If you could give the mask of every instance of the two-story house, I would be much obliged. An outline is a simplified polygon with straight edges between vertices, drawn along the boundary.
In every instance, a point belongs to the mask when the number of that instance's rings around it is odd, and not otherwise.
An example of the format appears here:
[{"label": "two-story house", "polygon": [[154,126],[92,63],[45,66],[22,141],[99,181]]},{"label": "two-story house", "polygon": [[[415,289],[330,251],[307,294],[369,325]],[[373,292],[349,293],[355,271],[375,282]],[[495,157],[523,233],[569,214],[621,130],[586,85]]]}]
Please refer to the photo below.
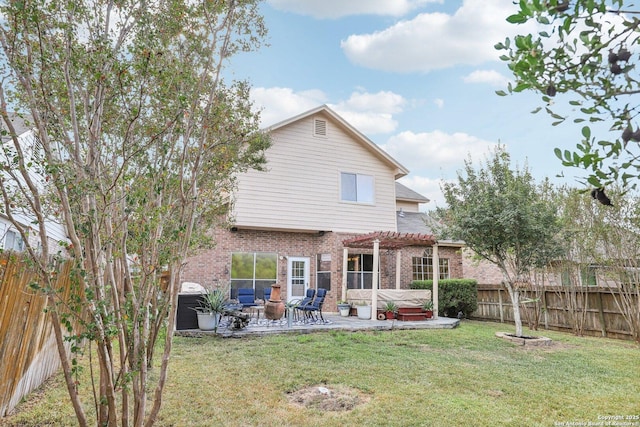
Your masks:
[{"label": "two-story house", "polygon": [[[424,223],[415,222],[421,229],[413,230],[401,220],[418,212],[419,205],[429,200],[395,181],[408,174],[408,170],[327,106],[321,106],[269,127],[273,145],[266,152],[267,163],[265,171],[251,170],[239,176],[233,211],[233,228],[214,230],[216,246],[189,258],[182,273],[182,280],[199,283],[208,288],[230,282],[233,298],[238,288],[254,287],[256,298],[262,298],[264,288],[276,282],[282,286],[282,296],[289,300],[301,298],[308,287],[329,289],[326,305],[328,311],[335,311],[335,303],[341,296],[344,265],[347,270],[347,287],[351,289],[371,289],[373,273],[373,250],[366,245],[353,245],[345,253],[345,242],[376,232],[391,233],[395,239],[425,232]],[[383,249],[379,255],[380,288],[407,288],[411,280],[432,278],[433,270],[430,243],[410,239],[396,249]],[[439,245],[439,278],[462,277],[461,244]]]}]

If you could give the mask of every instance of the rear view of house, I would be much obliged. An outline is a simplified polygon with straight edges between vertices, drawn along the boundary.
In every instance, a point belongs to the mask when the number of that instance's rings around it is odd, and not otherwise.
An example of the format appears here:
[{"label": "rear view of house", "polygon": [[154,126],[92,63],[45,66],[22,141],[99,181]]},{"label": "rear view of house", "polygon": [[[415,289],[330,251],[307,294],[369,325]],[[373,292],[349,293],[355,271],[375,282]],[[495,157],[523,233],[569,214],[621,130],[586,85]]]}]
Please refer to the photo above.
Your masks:
[{"label": "rear view of house", "polygon": [[[343,265],[347,266],[347,287],[351,289],[371,289],[373,272],[373,253],[369,248],[349,249],[346,265],[344,261],[344,241],[374,232],[405,233],[425,233],[424,223],[416,222],[420,229],[399,228],[399,216],[417,213],[419,205],[429,200],[398,183],[409,171],[328,107],[321,106],[268,128],[273,143],[266,153],[266,171],[251,170],[238,177],[238,188],[234,198],[231,228],[214,230],[216,247],[190,257],[183,272],[183,281],[198,282],[208,288],[231,282],[232,298],[238,288],[253,288],[257,298],[262,298],[264,289],[275,283],[282,285],[282,295],[288,300],[303,298],[307,288],[324,288],[328,290],[327,307],[334,308],[342,287]],[[430,247],[421,246],[403,246],[400,263],[395,251],[383,251],[380,258],[380,288],[407,287],[414,278],[431,278],[434,270],[429,258]],[[440,247],[440,278],[461,277],[462,267],[458,245]]]}]

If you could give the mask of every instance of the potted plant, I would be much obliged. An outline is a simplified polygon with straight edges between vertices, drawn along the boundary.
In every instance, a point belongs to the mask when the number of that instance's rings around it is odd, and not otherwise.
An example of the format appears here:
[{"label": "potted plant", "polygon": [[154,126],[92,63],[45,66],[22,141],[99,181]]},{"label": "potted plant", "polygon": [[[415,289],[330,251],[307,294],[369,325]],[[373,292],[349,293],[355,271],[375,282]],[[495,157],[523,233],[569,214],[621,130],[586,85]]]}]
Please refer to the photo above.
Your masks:
[{"label": "potted plant", "polygon": [[201,296],[202,298],[198,307],[194,308],[196,310],[198,319],[198,327],[202,330],[212,330],[217,331],[217,327],[221,316],[225,309],[225,305],[227,301],[227,294],[226,289],[215,289],[213,290],[209,290]]},{"label": "potted plant", "polygon": [[371,319],[371,305],[365,301],[358,301],[356,304],[357,313],[357,317],[360,319]]},{"label": "potted plant", "polygon": [[389,320],[393,319],[396,317],[396,313],[398,309],[398,308],[397,304],[393,301],[387,301],[383,308],[383,310],[385,313],[386,319]]},{"label": "potted plant", "polygon": [[339,312],[342,317],[347,317],[350,315],[351,305],[349,302],[342,300],[343,301],[339,301],[337,305]]},{"label": "potted plant", "polygon": [[425,317],[428,319],[433,317],[433,301],[431,300],[427,300],[423,303],[422,308],[424,312],[425,310]]}]

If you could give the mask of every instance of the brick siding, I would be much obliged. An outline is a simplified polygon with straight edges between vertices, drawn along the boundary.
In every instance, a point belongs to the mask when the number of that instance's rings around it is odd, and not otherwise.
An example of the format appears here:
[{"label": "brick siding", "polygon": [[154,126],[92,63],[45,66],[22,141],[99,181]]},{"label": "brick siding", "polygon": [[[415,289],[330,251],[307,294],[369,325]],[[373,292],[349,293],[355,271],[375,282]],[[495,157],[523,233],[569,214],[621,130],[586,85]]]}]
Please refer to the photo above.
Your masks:
[{"label": "brick siding", "polygon": [[[316,260],[318,254],[329,254],[331,258],[331,287],[325,303],[325,311],[334,313],[337,301],[341,296],[343,249],[342,242],[356,234],[327,232],[323,234],[300,233],[258,230],[242,230],[232,231],[225,229],[214,230],[215,247],[201,252],[188,258],[182,272],[182,280],[201,284],[206,288],[213,288],[230,281],[231,257],[232,252],[269,252],[278,254],[277,281],[282,287],[282,295],[286,295],[287,273],[287,257],[308,257],[310,261],[310,288],[316,288]],[[396,267],[396,252],[392,250],[380,250],[380,289],[395,289]],[[412,257],[423,255],[425,247],[408,247],[401,249],[401,288],[407,289],[412,280]],[[440,258],[449,258],[450,278],[463,278],[462,258],[459,248],[439,247]],[[350,249],[349,254],[372,254],[372,249]]]}]

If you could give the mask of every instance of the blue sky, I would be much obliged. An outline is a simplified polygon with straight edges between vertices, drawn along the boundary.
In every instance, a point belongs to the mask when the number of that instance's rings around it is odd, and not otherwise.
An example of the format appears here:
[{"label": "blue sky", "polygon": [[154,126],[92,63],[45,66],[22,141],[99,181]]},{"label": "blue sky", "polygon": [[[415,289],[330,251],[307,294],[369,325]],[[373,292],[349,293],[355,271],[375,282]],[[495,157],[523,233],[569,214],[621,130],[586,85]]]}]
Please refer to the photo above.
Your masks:
[{"label": "blue sky", "polygon": [[[516,167],[526,164],[538,181],[547,176],[557,183],[567,183],[582,187],[578,181],[583,171],[564,169],[553,153],[554,148],[573,149],[580,140],[579,127],[568,123],[552,128],[552,119],[543,112],[530,114],[542,102],[532,93],[499,97],[495,90],[504,90],[512,76],[493,45],[518,32],[530,32],[531,28],[507,24],[505,19],[516,10],[511,0],[268,0],[261,6],[269,32],[268,45],[258,51],[234,57],[228,70],[233,78],[248,79],[253,87],[251,95],[257,108],[262,109],[262,126],[267,126],[325,103],[411,171],[401,182],[432,200],[423,210],[445,205],[440,187],[443,180],[454,180],[469,156],[475,161],[483,161],[496,144],[505,144]],[[555,178],[563,172],[566,178]]]}]

